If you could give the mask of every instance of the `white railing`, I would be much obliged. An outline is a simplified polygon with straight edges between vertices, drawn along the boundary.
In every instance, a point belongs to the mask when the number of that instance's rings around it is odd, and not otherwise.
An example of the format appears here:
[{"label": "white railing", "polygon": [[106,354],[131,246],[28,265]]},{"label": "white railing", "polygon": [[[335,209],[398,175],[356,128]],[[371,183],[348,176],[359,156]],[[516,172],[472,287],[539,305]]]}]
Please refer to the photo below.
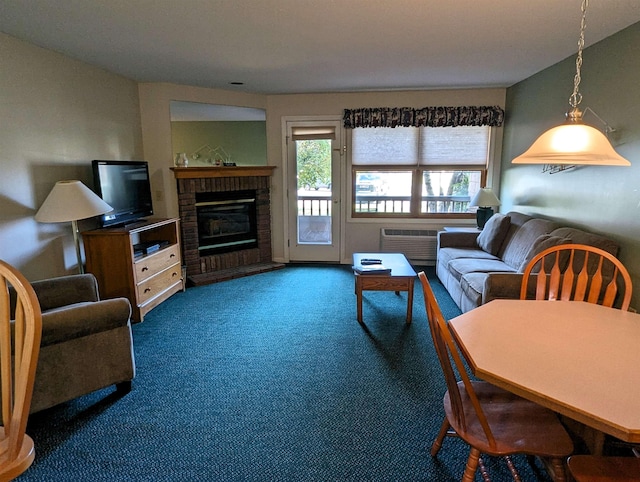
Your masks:
[{"label": "white railing", "polygon": [[[410,213],[411,196],[373,195],[357,195],[355,202],[355,213]],[[423,196],[421,202],[421,213],[467,213],[470,200],[469,196]],[[298,216],[331,216],[332,201],[330,197],[310,194],[298,194]]]}]

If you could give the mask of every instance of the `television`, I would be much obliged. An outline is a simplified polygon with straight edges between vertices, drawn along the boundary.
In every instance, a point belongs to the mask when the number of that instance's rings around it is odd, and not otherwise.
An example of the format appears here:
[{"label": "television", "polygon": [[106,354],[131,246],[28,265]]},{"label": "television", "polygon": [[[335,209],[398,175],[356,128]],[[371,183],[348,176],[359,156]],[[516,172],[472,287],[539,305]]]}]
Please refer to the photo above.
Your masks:
[{"label": "television", "polygon": [[143,161],[92,160],[92,165],[94,180],[94,191],[107,203],[113,207],[112,211],[100,216],[100,222],[103,227],[127,224],[153,214],[152,202],[148,163]]}]

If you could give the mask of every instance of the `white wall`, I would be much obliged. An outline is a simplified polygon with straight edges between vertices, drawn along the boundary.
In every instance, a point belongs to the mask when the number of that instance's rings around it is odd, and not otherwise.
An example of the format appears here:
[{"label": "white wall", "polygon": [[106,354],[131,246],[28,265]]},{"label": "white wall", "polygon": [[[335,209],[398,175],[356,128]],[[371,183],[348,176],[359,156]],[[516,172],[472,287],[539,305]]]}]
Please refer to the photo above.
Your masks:
[{"label": "white wall", "polygon": [[77,272],[77,264],[70,224],[38,224],[33,217],[57,180],[79,179],[92,188],[91,159],[142,159],[142,149],[137,86],[135,82],[0,33],[0,117],[3,123],[0,132],[0,258],[17,267],[31,280]]}]

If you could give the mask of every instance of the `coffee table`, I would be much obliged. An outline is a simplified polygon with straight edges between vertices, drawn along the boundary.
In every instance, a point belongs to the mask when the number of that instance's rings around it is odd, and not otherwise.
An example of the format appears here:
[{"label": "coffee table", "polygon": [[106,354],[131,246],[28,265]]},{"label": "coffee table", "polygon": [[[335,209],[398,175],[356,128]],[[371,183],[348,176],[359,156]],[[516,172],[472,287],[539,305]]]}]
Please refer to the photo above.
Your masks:
[{"label": "coffee table", "polygon": [[356,266],[360,265],[362,259],[380,259],[384,266],[391,269],[391,274],[359,274],[354,271],[355,279],[355,292],[357,299],[357,319],[359,323],[363,323],[362,297],[362,292],[366,290],[375,291],[394,291],[398,296],[400,291],[408,291],[407,302],[406,323],[410,324],[412,320],[412,311],[414,284],[416,273],[403,254],[399,253],[354,253],[353,258],[353,265]]}]

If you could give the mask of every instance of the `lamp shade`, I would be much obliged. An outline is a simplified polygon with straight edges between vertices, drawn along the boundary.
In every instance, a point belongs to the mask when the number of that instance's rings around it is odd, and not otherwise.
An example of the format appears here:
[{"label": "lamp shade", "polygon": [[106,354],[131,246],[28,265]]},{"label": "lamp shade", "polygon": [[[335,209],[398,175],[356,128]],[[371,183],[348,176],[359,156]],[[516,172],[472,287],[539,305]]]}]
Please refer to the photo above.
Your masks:
[{"label": "lamp shade", "polygon": [[568,123],[553,128],[543,133],[526,152],[511,161],[515,164],[553,164],[588,165],[630,166],[630,162],[616,153],[606,136],[596,128],[580,123]]},{"label": "lamp shade", "polygon": [[470,202],[469,206],[487,207],[498,206],[502,203],[500,201],[490,188],[481,188],[476,194]]},{"label": "lamp shade", "polygon": [[100,215],[113,210],[113,208],[82,183],[78,180],[64,180],[56,183],[35,216],[36,221],[48,223],[65,222],[80,220]]}]

